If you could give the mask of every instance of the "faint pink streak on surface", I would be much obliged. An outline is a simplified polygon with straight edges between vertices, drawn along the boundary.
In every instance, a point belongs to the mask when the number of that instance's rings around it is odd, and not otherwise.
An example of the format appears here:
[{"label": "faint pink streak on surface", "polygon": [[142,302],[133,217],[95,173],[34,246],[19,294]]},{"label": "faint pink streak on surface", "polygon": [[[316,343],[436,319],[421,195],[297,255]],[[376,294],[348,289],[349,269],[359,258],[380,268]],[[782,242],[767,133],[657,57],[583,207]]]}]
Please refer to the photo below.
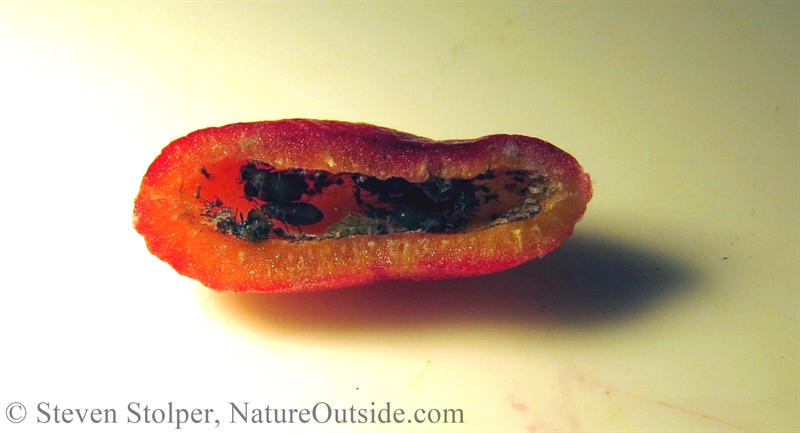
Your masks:
[{"label": "faint pink streak on surface", "polygon": [[526,404],[521,402],[516,402],[513,396],[514,395],[509,395],[509,400],[512,407],[513,408],[519,411],[526,411],[528,408]]},{"label": "faint pink streak on surface", "polygon": [[606,385],[590,381],[586,379],[584,374],[577,370],[572,371],[574,379],[588,386],[605,390],[604,395],[610,395],[611,391],[632,398],[648,402],[673,410],[677,411],[686,415],[702,418],[734,428],[745,431],[753,431],[750,429],[739,426],[717,417],[694,411],[669,403],[653,399]]}]

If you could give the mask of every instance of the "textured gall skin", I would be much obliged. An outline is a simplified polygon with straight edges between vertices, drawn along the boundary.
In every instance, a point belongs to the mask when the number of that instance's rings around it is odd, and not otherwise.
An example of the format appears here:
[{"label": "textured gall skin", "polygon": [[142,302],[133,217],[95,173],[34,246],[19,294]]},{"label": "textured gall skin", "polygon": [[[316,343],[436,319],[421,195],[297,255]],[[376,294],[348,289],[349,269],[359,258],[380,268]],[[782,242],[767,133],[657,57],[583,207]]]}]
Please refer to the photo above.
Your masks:
[{"label": "textured gall skin", "polygon": [[[572,156],[540,139],[516,135],[494,135],[471,140],[436,141],[366,124],[296,119],[289,120],[236,124],[196,131],[169,144],[147,170],[134,209],[134,227],[145,239],[148,249],[182,274],[195,279],[212,289],[242,292],[299,292],[331,289],[385,280],[427,280],[480,275],[504,270],[551,252],[572,234],[575,225],[581,218],[592,195],[591,180]],[[204,169],[225,160],[267,162],[279,170],[290,169],[323,170],[334,173],[357,173],[379,178],[402,177],[411,182],[423,182],[430,178],[473,178],[488,170],[528,170],[545,175],[549,192],[542,201],[542,212],[530,218],[461,233],[408,232],[302,241],[272,238],[256,243],[225,234],[203,220],[203,202],[196,199],[196,182],[208,174]]]}]

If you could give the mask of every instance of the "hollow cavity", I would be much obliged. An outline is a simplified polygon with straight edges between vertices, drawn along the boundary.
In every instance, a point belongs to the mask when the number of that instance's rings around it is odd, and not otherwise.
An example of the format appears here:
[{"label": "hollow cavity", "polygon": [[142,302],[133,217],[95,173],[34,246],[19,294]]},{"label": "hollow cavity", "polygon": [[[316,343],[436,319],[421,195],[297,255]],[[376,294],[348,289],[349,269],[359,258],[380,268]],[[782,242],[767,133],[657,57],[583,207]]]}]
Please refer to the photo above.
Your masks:
[{"label": "hollow cavity", "polygon": [[489,170],[471,179],[432,178],[424,182],[414,183],[399,177],[383,179],[356,173],[335,173],[319,170],[278,170],[265,162],[249,161],[243,163],[204,167],[200,171],[194,198],[202,202],[202,216],[219,231],[248,241],[257,242],[273,237],[300,240],[386,234],[403,232],[462,233],[535,216],[541,211],[540,201],[547,193],[546,179],[538,173],[521,170]]}]

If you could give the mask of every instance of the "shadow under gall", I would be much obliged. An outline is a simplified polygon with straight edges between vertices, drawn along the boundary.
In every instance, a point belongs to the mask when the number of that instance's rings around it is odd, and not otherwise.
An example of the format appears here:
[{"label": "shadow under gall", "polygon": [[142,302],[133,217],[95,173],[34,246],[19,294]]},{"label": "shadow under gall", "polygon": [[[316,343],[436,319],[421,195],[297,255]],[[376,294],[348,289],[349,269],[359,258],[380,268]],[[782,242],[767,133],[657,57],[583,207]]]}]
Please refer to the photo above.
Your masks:
[{"label": "shadow under gall", "polygon": [[473,278],[425,282],[385,282],[358,287],[311,293],[289,294],[247,294],[223,293],[215,295],[211,301],[220,315],[241,322],[246,327],[290,330],[371,332],[375,330],[397,328],[425,328],[438,324],[478,324],[482,322],[566,327],[573,326],[595,326],[626,320],[646,312],[668,296],[674,296],[696,284],[697,277],[686,263],[611,239],[584,234],[576,234],[553,253],[504,272]]}]

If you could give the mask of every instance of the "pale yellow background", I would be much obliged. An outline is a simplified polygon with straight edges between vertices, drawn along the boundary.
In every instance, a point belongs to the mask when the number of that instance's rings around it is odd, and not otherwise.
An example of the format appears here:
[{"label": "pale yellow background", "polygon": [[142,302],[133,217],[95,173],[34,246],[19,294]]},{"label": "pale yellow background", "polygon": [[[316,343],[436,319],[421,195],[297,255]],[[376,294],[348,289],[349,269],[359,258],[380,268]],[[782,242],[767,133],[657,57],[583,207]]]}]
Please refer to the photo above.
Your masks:
[{"label": "pale yellow background", "polygon": [[[0,431],[174,431],[174,425],[126,425],[126,405],[133,400],[155,407],[213,408],[222,425],[215,431],[276,431],[276,425],[230,424],[230,403],[303,409],[322,401],[339,408],[383,408],[463,409],[464,424],[289,425],[279,431],[483,432],[584,431],[798,431],[798,408],[800,135],[798,131],[800,17],[798,2],[80,2],[0,2],[0,408],[16,401],[28,406],[28,418],[17,426],[0,417]],[[219,294],[179,275],[149,253],[130,223],[133,199],[149,163],[169,141],[202,127],[291,116],[368,122],[434,138],[471,138],[496,132],[539,136],[574,154],[593,178],[596,195],[573,238],[550,256],[495,276],[423,284],[389,283],[317,294],[271,296]],[[43,401],[65,408],[116,408],[119,424],[110,427],[36,423],[36,404]],[[213,425],[185,425],[181,431],[212,431]]]}]

